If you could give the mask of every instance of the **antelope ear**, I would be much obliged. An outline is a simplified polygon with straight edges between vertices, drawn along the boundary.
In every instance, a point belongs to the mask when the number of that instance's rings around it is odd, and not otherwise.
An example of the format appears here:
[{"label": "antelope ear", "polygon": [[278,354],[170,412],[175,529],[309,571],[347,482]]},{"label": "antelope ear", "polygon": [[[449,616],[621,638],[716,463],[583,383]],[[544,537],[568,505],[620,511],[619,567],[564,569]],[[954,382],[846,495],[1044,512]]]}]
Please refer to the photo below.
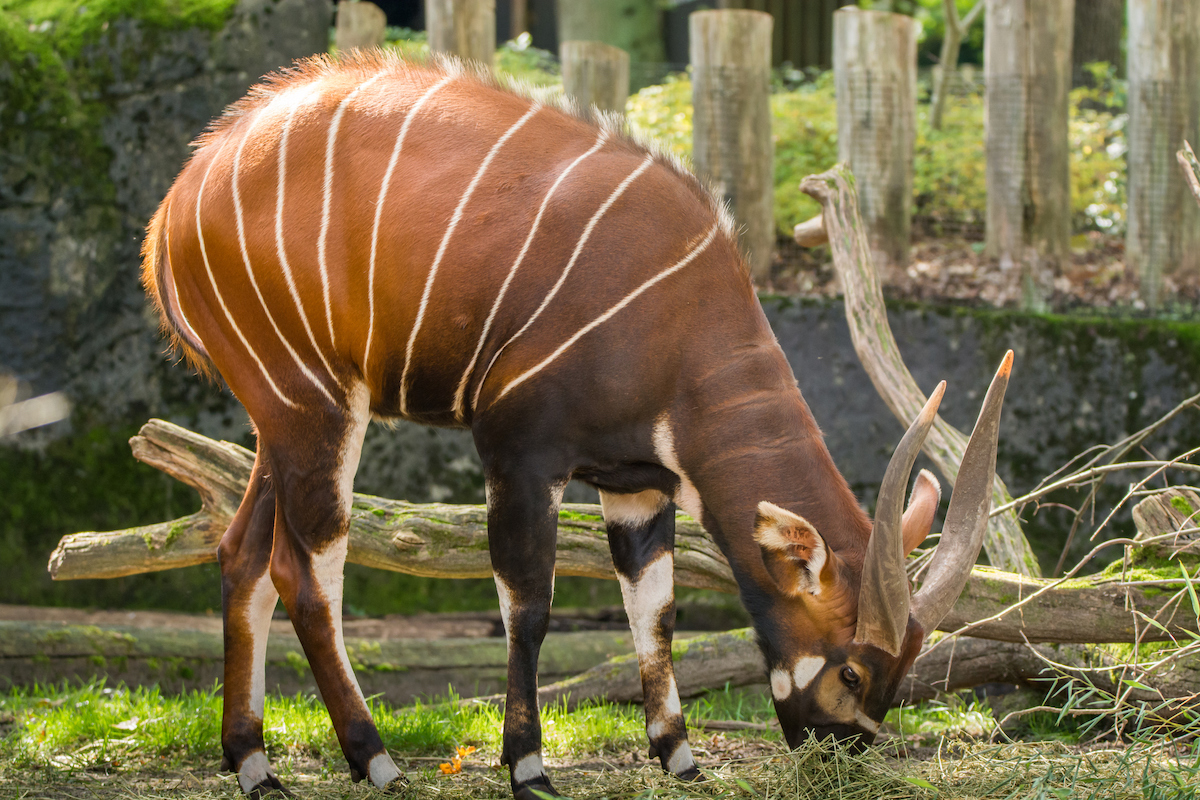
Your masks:
[{"label": "antelope ear", "polygon": [[940,485],[934,476],[927,470],[921,470],[915,482],[908,506],[903,515],[901,525],[904,551],[906,555],[910,553],[923,542],[930,530],[940,501]]},{"label": "antelope ear", "polygon": [[803,592],[815,595],[821,593],[820,575],[828,560],[826,544],[814,526],[802,517],[764,500],[757,507],[754,536],[761,548],[768,568],[779,587],[784,593],[795,596]]}]

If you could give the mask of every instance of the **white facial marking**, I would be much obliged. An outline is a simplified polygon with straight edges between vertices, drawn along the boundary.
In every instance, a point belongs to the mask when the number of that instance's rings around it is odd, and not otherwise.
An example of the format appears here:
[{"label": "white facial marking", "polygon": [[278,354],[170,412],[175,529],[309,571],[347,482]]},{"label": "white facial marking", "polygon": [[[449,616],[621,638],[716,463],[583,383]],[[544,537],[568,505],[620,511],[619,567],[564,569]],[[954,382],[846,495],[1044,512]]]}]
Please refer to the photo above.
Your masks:
[{"label": "white facial marking", "polygon": [[693,755],[688,741],[684,740],[680,744],[667,762],[667,769],[672,773],[677,775],[689,768],[695,766]]},{"label": "white facial marking", "polygon": [[255,585],[244,611],[247,627],[251,635],[252,651],[250,698],[250,712],[261,721],[264,714],[265,682],[265,657],[271,617],[277,604],[279,596],[268,572],[264,574]]},{"label": "white facial marking", "polygon": [[333,405],[339,405],[324,385],[304,362],[284,335],[273,315],[258,284],[251,262],[246,241],[244,217],[239,186],[239,174],[241,158],[245,145],[269,106],[258,113],[248,125],[246,133],[239,142],[234,155],[231,178],[231,183],[237,233],[243,262],[249,279],[266,317],[281,342],[300,370],[316,388],[320,390]]},{"label": "white facial marking", "polygon": [[242,763],[237,776],[238,782],[243,792],[248,794],[254,787],[266,781],[275,774],[270,769],[269,761],[262,751],[256,751],[245,758]]},{"label": "white facial marking", "polygon": [[773,697],[779,701],[785,700],[791,693],[794,682],[792,676],[785,671],[780,669],[776,669],[771,671],[770,682]]},{"label": "white facial marking", "polygon": [[336,348],[336,341],[332,319],[332,313],[326,251],[326,244],[330,223],[334,167],[335,146],[342,118],[352,99],[383,75],[383,70],[370,78],[348,93],[339,104],[332,117],[326,143],[325,165],[321,227],[318,239],[318,263],[322,286],[325,310],[328,328],[332,345]]},{"label": "white facial marking", "polygon": [[525,783],[538,777],[544,774],[542,755],[540,752],[530,754],[522,758],[512,769],[511,775],[513,782],[520,784]]},{"label": "white facial marking", "polygon": [[380,789],[384,788],[394,780],[402,775],[401,771],[397,768],[389,753],[383,752],[372,758],[368,764],[368,776],[374,786]]},{"label": "white facial marking", "polygon": [[675,503],[698,522],[702,519],[703,508],[699,494],[680,464],[675,450],[670,420],[666,412],[656,419],[653,435],[653,443],[656,455],[662,465],[676,474],[681,482],[674,499]]},{"label": "white facial marking", "polygon": [[617,573],[639,662],[648,663],[658,654],[657,626],[664,609],[673,599],[673,556],[668,551],[646,566],[636,581],[630,581],[627,576]]},{"label": "white facial marking", "polygon": [[417,113],[430,97],[456,77],[452,75],[447,75],[427,90],[413,105],[406,114],[397,136],[380,188],[378,198],[376,202],[368,269],[368,330],[364,353],[362,369],[364,375],[368,374],[368,367],[373,334],[374,312],[374,279],[377,256],[379,231],[386,197],[404,140],[412,122]]},{"label": "white facial marking", "polygon": [[259,356],[250,344],[247,338],[233,318],[216,283],[207,253],[202,229],[201,210],[204,191],[208,178],[221,150],[214,155],[206,169],[197,193],[195,218],[199,245],[210,284],[228,322],[258,367],[265,380],[279,399],[287,406],[294,409],[298,407],[296,403],[286,396],[275,383]]},{"label": "white facial marking", "polygon": [[313,555],[311,559],[312,572],[320,593],[328,607],[334,632],[334,641],[333,645],[343,672],[361,700],[363,695],[346,652],[342,624],[343,573],[348,543],[348,536],[344,535],[334,541],[322,551]]},{"label": "white facial marking", "polygon": [[658,283],[685,267],[701,254],[713,240],[718,230],[718,225],[714,224],[707,235],[688,255],[672,266],[642,284],[605,312],[573,335],[541,362],[510,382],[499,394],[498,399],[503,397],[509,392],[531,377],[535,375],[555,360],[582,337],[611,318],[635,299]]},{"label": "white facial marking", "polygon": [[669,501],[666,495],[656,490],[650,489],[641,492],[629,494],[616,494],[600,491],[600,497],[603,514],[606,522],[620,524],[632,528],[638,528],[654,519],[665,507]]},{"label": "white facial marking", "polygon": [[287,255],[284,240],[284,215],[286,172],[287,168],[286,157],[289,134],[293,119],[302,105],[318,97],[319,93],[315,87],[310,87],[307,92],[301,93],[293,100],[281,129],[278,156],[278,167],[276,221],[275,229],[277,254],[288,288],[312,347],[316,352],[329,376],[335,384],[341,387],[341,382],[330,365],[324,353],[318,345],[301,300]]},{"label": "white facial marking", "polygon": [[797,690],[804,691],[825,665],[826,661],[823,657],[815,656],[807,656],[799,659],[794,666],[793,673],[794,682]]},{"label": "white facial marking", "polygon": [[[599,150],[606,142],[609,136],[608,129],[602,129],[593,147],[574,160],[560,173],[546,194],[536,215],[529,233],[500,290],[482,330],[474,353],[460,380],[456,391],[454,405],[456,418],[461,421],[464,417],[464,397],[467,384],[506,293],[529,249],[545,212],[553,195],[559,186],[578,164]],[[475,408],[484,380],[480,380],[472,397],[471,408]]]},{"label": "white facial marking", "polygon": [[859,726],[872,733],[877,733],[881,724],[873,720],[860,710],[856,710],[855,715],[855,719]]},{"label": "white facial marking", "polygon": [[466,206],[486,171],[503,145],[533,117],[543,107],[535,101],[524,115],[507,130],[489,150],[456,207],[442,239],[429,272],[427,278],[415,321],[411,330],[407,345],[404,366],[401,375],[399,405],[401,415],[406,414],[407,380],[416,338],[421,327],[428,304],[433,283],[450,240],[461,219]]}]

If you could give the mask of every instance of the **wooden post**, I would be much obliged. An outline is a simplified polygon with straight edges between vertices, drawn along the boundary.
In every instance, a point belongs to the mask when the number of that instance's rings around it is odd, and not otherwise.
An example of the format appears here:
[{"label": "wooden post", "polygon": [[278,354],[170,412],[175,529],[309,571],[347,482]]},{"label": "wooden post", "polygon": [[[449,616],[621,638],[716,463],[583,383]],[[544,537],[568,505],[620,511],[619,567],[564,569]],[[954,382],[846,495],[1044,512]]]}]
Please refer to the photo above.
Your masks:
[{"label": "wooden post", "polygon": [[624,114],[629,92],[629,54],[619,48],[596,41],[565,41],[560,44],[560,59],[565,93],[584,110],[594,106],[602,110]]},{"label": "wooden post", "polygon": [[1174,162],[1175,152],[1183,146],[1183,140],[1200,141],[1200,4],[1192,0],[1129,0],[1128,11],[1128,222],[1126,243],[1127,263],[1140,277],[1143,297],[1151,307],[1159,304],[1163,274],[1178,270],[1194,271],[1200,268],[1200,212],[1189,198],[1187,187]]},{"label": "wooden post", "polygon": [[773,147],[769,101],[772,18],[768,13],[742,10],[698,11],[689,16],[690,57],[693,73],[693,160],[697,173],[711,182],[730,204],[741,230],[740,243],[754,278],[761,281],[768,278],[775,238],[773,211]]},{"label": "wooden post", "polygon": [[343,52],[380,46],[384,45],[386,30],[386,14],[380,7],[366,0],[343,0],[337,4],[335,38],[335,44],[338,51]]},{"label": "wooden post", "polygon": [[491,69],[496,47],[495,0],[425,0],[426,24],[431,51],[455,55],[467,61],[474,61]]},{"label": "wooden post", "polygon": [[866,224],[875,266],[883,274],[906,267],[909,259],[914,169],[915,122],[917,91],[917,35],[920,28],[911,16],[846,7],[834,14],[834,69],[837,104],[839,160],[848,164],[856,179],[861,214]]},{"label": "wooden post", "polygon": [[1068,97],[1071,81],[1072,24],[1075,0],[988,0],[985,25],[986,129],[987,171],[987,253],[1000,259],[1002,268],[1020,268],[1026,309],[1044,308],[1059,262],[1069,255],[1070,211]]},{"label": "wooden post", "polygon": [[528,28],[528,12],[527,4],[528,0],[509,0],[510,4],[510,22],[509,39],[514,40],[518,38],[521,34],[527,32]]},{"label": "wooden post", "polygon": [[[663,15],[658,3],[645,0],[555,0],[558,41],[600,41],[619,48],[629,54],[631,62],[639,64],[656,64],[666,61],[663,33]],[[646,83],[640,83],[634,90],[642,88]]]}]

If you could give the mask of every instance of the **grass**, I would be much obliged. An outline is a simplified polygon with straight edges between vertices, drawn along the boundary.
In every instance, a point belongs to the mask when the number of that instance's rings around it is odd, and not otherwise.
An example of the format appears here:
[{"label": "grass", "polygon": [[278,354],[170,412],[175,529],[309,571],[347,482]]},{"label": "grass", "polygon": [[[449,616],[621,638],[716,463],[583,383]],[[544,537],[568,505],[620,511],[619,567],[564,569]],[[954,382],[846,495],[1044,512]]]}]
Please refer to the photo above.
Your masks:
[{"label": "grass", "polygon": [[[572,710],[556,705],[543,710],[545,753],[559,789],[577,798],[864,798],[976,797],[981,798],[1196,798],[1200,775],[1195,756],[1162,743],[1083,750],[1062,742],[988,744],[981,730],[991,723],[988,706],[974,700],[922,706],[889,717],[889,725],[902,734],[861,754],[814,740],[789,753],[774,729],[716,733],[692,729],[691,742],[709,780],[701,786],[681,785],[648,760],[640,707],[597,703]],[[121,798],[166,796],[191,800],[238,796],[232,776],[218,776],[221,699],[216,689],[165,697],[155,688],[109,687],[96,683],[11,689],[0,696],[0,798]],[[507,771],[498,767],[501,715],[494,706],[463,703],[453,697],[400,710],[373,701],[372,710],[385,743],[414,783],[415,797],[496,798],[508,796]],[[363,785],[351,785],[324,707],[312,696],[267,698],[265,729],[268,752],[283,780],[301,796],[318,800],[379,796]],[[690,726],[708,718],[766,723],[774,718],[769,701],[759,691],[725,688],[686,705]],[[467,744],[477,748],[465,756],[461,773],[443,775],[437,766]]]}]

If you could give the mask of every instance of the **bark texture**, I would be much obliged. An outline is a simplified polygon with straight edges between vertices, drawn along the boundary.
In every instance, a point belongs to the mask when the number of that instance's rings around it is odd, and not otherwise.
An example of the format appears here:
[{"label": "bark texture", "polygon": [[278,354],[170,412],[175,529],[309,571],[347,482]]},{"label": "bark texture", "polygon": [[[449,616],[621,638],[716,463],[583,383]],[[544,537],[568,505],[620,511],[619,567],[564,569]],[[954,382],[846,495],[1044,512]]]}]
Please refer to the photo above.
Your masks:
[{"label": "bark texture", "polygon": [[560,44],[560,58],[565,93],[584,109],[594,106],[600,110],[624,114],[629,92],[629,54],[619,48],[598,41],[567,41]]},{"label": "bark texture", "polygon": [[495,11],[495,0],[425,0],[426,24],[430,48],[435,52],[448,53],[490,68],[493,64],[496,42]]},{"label": "bark texture", "polygon": [[335,36],[335,43],[338,51],[345,52],[354,49],[362,49],[383,46],[386,34],[386,14],[380,7],[366,0],[343,1],[337,4]]}]

